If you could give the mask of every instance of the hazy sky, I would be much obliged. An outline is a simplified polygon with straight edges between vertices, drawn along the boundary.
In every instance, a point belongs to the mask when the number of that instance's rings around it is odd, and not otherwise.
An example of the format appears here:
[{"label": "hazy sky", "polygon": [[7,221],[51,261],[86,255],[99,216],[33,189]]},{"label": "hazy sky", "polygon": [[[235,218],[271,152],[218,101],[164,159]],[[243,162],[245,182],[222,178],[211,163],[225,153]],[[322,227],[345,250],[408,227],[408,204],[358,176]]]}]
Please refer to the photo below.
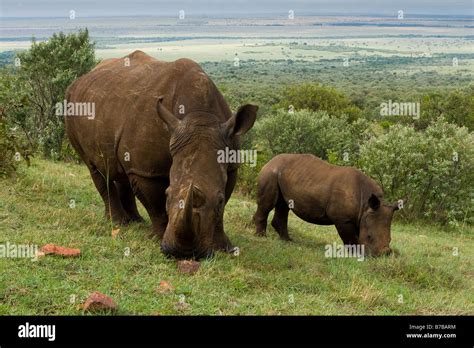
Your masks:
[{"label": "hazy sky", "polygon": [[262,16],[280,13],[285,14],[291,9],[297,14],[371,14],[396,15],[398,10],[403,10],[407,18],[410,13],[419,14],[426,14],[449,15],[457,14],[466,15],[474,15],[474,0],[290,0],[286,1],[280,0],[0,0],[0,17],[56,17],[69,16],[69,10],[75,10],[77,16],[88,17],[92,16],[163,15],[170,16],[177,15],[178,11],[184,9],[187,15],[234,16],[240,14],[245,14]]}]

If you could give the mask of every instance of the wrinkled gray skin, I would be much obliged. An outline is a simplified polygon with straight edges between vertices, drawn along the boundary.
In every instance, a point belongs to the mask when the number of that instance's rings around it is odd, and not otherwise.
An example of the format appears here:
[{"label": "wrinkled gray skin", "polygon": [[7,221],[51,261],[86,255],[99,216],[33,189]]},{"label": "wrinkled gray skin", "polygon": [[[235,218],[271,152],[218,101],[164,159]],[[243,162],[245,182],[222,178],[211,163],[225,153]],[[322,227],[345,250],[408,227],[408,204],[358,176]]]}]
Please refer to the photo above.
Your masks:
[{"label": "wrinkled gray skin", "polygon": [[233,115],[223,97],[211,80],[196,63],[188,59],[180,59],[174,62],[158,61],[139,50],[123,58],[105,60],[89,73],[79,78],[70,85],[65,96],[68,102],[86,102],[95,103],[95,118],[65,116],[66,133],[71,143],[90,170],[91,176],[104,202],[106,215],[115,222],[122,223],[142,220],[136,208],[135,196],[141,201],[151,218],[154,233],[161,239],[161,248],[165,254],[178,257],[201,257],[210,255],[217,250],[231,251],[233,246],[224,232],[223,221],[223,210],[235,186],[237,171],[236,165],[217,162],[217,151],[225,148],[238,149],[240,145],[240,136],[247,132],[254,124],[258,107],[248,104],[243,106]]},{"label": "wrinkled gray skin", "polygon": [[235,117],[231,118],[226,122],[219,124],[203,115],[190,118],[184,118],[182,122],[158,103],[158,110],[171,132],[170,150],[174,160],[170,170],[170,184],[166,191],[166,210],[168,214],[168,223],[162,242],[162,248],[164,252],[176,256],[208,256],[214,250],[219,249],[227,251],[232,251],[232,245],[223,231],[223,214],[225,205],[230,196],[236,177],[235,169],[229,170],[229,165],[217,163],[217,151],[226,147],[235,148],[234,138],[244,133],[253,125],[258,107],[248,105],[240,108]]},{"label": "wrinkled gray skin", "polygon": [[364,244],[366,253],[373,256],[378,256],[391,253],[390,245],[391,237],[390,227],[394,211],[398,209],[398,204],[384,204],[383,199],[383,193],[380,187],[371,179],[355,168],[331,165],[315,156],[307,154],[282,154],[276,156],[263,167],[259,175],[257,201],[258,207],[253,219],[256,225],[256,235],[265,235],[268,215],[271,210],[275,209],[272,225],[283,240],[291,240],[288,233],[288,215],[290,208],[299,217],[305,221],[320,225],[334,225],[345,245]]}]

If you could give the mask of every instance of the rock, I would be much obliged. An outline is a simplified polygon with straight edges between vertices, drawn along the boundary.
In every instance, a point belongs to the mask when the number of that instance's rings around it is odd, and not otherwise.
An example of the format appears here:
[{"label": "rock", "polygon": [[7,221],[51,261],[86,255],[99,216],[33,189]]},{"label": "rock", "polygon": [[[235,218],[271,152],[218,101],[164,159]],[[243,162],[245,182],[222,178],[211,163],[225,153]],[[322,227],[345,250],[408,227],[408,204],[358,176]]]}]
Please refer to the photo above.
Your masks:
[{"label": "rock", "polygon": [[66,257],[75,257],[80,256],[81,252],[80,249],[67,248],[59,246],[52,244],[47,244],[40,248],[40,252],[44,253],[46,255],[52,254],[59,255]]},{"label": "rock", "polygon": [[192,275],[195,274],[198,270],[200,266],[200,262],[192,260],[181,260],[179,261],[178,262],[178,269],[181,273],[186,274]]},{"label": "rock", "polygon": [[158,288],[157,289],[158,292],[162,294],[167,293],[174,291],[174,288],[169,282],[165,281],[161,281]]},{"label": "rock", "polygon": [[115,311],[117,308],[117,306],[113,299],[110,297],[97,291],[91,293],[86,301],[83,306],[83,310],[91,312],[100,311],[107,311],[105,310]]},{"label": "rock", "polygon": [[111,235],[113,239],[116,239],[120,231],[120,229],[118,228],[114,229],[112,229]]},{"label": "rock", "polygon": [[40,251],[44,253],[45,255],[48,254],[54,253],[56,249],[56,246],[53,244],[47,244],[40,248]]}]

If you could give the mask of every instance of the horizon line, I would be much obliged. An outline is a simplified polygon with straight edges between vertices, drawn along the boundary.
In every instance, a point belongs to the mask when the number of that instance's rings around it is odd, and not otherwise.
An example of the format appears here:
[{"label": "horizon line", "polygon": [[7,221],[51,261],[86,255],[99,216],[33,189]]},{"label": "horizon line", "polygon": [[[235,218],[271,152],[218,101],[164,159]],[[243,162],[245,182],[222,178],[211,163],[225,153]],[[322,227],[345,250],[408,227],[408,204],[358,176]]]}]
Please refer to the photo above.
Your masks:
[{"label": "horizon line", "polygon": [[[198,18],[205,18],[232,19],[238,16],[245,16],[250,19],[255,18],[268,17],[273,16],[273,18],[284,17],[288,16],[286,12],[256,13],[223,13],[209,14],[195,13],[191,12],[191,17]],[[369,12],[353,13],[335,12],[321,13],[301,12],[295,11],[295,16],[308,17],[333,17],[337,16],[344,17],[363,17],[376,16],[386,18],[392,18],[397,19],[397,14],[395,11],[392,17],[389,13],[367,13]],[[159,15],[141,14],[119,15],[105,15],[91,16],[76,16],[76,19],[111,18],[131,18],[135,17],[160,18],[173,18],[178,16],[170,15]],[[417,18],[417,16],[446,17],[446,18],[453,17],[474,18],[474,14],[448,14],[426,13],[408,13],[404,13],[405,20],[411,18]],[[66,14],[65,16],[0,16],[0,19],[70,19]]]}]

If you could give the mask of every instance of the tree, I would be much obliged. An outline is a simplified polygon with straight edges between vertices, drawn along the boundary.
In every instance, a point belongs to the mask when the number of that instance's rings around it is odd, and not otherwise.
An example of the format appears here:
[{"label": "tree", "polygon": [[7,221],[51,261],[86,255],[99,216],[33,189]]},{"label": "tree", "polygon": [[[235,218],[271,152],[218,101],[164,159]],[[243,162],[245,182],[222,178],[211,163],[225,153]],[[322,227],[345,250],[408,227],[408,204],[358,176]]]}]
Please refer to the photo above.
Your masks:
[{"label": "tree", "polygon": [[18,124],[27,133],[33,144],[44,156],[52,158],[59,158],[61,154],[61,148],[64,135],[64,121],[62,117],[56,116],[55,109],[56,103],[64,101],[65,92],[69,84],[78,77],[90,71],[97,63],[94,51],[94,44],[90,40],[88,30],[87,29],[67,35],[63,33],[55,34],[47,41],[38,43],[33,39],[31,48],[24,52],[19,53],[18,57],[21,64],[17,72],[19,80],[18,84],[27,91],[24,106],[29,108],[27,116],[15,119],[13,123]]},{"label": "tree", "polygon": [[[0,70],[0,175],[6,176],[17,167],[13,164],[19,160],[18,153],[29,165],[29,156],[31,156],[34,142],[26,125],[30,123],[27,121],[30,110],[28,106],[27,96],[27,92],[15,71],[10,65]],[[15,155],[15,161],[12,159]]]},{"label": "tree", "polygon": [[466,126],[471,132],[474,128],[474,85],[466,89],[452,91],[449,93],[431,92],[423,96],[421,104],[421,118],[415,122],[415,127],[418,129],[425,129],[431,122],[435,121],[441,116],[449,122],[461,126]]},{"label": "tree", "polygon": [[14,156],[16,152],[15,141],[13,135],[10,133],[8,131],[7,125],[3,117],[3,111],[4,110],[0,109],[0,178],[7,176],[11,173],[15,171],[16,168],[14,160]]}]

